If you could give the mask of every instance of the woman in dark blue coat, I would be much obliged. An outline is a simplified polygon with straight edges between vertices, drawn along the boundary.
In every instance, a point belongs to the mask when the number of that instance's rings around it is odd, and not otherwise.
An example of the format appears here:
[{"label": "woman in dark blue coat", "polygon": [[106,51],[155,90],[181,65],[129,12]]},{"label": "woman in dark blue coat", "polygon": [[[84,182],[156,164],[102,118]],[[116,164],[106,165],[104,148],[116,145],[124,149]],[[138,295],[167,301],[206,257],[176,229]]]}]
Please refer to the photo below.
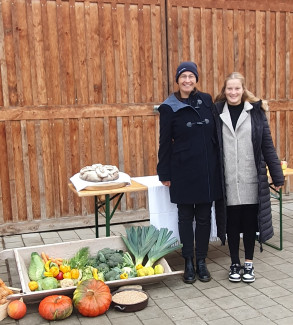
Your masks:
[{"label": "woman in dark blue coat", "polygon": [[[220,179],[220,175],[217,134],[214,107],[211,96],[196,89],[195,85],[198,80],[198,73],[196,64],[192,62],[183,62],[178,67],[176,73],[176,81],[179,87],[179,91],[172,94],[159,106],[160,118],[160,143],[158,155],[159,159],[157,170],[160,181],[170,189],[170,198],[172,203],[176,203],[178,208],[178,220],[180,240],[183,245],[182,250],[182,255],[185,259],[184,282],[193,283],[196,278],[196,274],[201,281],[209,281],[211,278],[206,266],[205,259],[207,255],[211,225],[211,212],[212,202],[221,198],[222,194]],[[196,272],[193,263],[195,245],[196,247]],[[194,219],[196,221],[195,234],[193,228]]]}]

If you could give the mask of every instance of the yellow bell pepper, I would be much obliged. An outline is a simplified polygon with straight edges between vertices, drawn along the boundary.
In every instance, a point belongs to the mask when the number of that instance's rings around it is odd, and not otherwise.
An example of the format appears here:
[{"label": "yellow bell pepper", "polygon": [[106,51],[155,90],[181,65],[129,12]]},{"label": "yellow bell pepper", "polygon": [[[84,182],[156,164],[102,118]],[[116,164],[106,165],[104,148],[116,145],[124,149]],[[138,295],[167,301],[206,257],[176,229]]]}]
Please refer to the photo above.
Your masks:
[{"label": "yellow bell pepper", "polygon": [[128,274],[125,272],[120,275],[120,279],[127,279],[128,278]]},{"label": "yellow bell pepper", "polygon": [[53,273],[49,271],[45,271],[47,272],[44,272],[44,276],[47,277],[53,277]]},{"label": "yellow bell pepper", "polygon": [[30,290],[33,291],[37,290],[38,288],[38,283],[35,281],[30,281],[28,284]]},{"label": "yellow bell pepper", "polygon": [[99,280],[98,272],[97,268],[93,268],[92,272],[94,279]]},{"label": "yellow bell pepper", "polygon": [[71,272],[65,272],[67,273],[63,273],[63,278],[66,279],[71,279]]},{"label": "yellow bell pepper", "polygon": [[158,265],[155,265],[154,269],[154,273],[157,274],[163,274],[164,272],[164,267],[160,264],[156,264]]},{"label": "yellow bell pepper", "polygon": [[71,272],[71,279],[78,279],[79,277],[79,270],[77,269],[72,269]]},{"label": "yellow bell pepper", "polygon": [[147,271],[146,270],[147,274],[148,275],[154,275],[154,271],[153,267],[149,266],[151,267],[146,267]]},{"label": "yellow bell pepper", "polygon": [[143,267],[143,265],[142,264],[138,264],[137,266],[136,264],[136,270],[142,269]]},{"label": "yellow bell pepper", "polygon": [[55,277],[59,274],[59,268],[56,266],[54,266],[50,268],[49,272],[51,272],[54,278]]},{"label": "yellow bell pepper", "polygon": [[51,260],[48,260],[45,264],[45,269],[48,273],[49,272]]},{"label": "yellow bell pepper", "polygon": [[143,267],[137,270],[137,276],[140,277],[148,275],[147,273],[147,269],[144,267]]},{"label": "yellow bell pepper", "polygon": [[71,269],[70,265],[66,265],[62,264],[63,265],[59,265],[61,266],[59,267],[61,272],[66,273],[71,271]]}]

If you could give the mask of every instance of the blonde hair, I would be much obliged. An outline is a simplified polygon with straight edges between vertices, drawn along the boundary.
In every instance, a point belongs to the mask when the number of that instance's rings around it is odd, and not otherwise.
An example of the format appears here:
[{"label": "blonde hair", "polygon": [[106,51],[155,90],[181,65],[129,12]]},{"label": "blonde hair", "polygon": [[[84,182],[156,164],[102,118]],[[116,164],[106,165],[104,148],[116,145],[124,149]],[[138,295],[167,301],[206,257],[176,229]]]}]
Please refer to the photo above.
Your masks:
[{"label": "blonde hair", "polygon": [[[226,86],[228,81],[232,79],[237,79],[241,81],[242,86],[244,90],[241,101],[243,102],[246,101],[253,103],[260,101],[260,98],[256,97],[253,93],[248,90],[245,85],[245,79],[243,75],[241,73],[237,72],[232,72],[231,74],[227,76],[224,82],[224,84],[219,94],[215,97],[215,102],[226,101],[227,99],[225,93]],[[261,106],[266,112],[268,109],[268,103],[266,100],[262,100],[261,105]]]}]

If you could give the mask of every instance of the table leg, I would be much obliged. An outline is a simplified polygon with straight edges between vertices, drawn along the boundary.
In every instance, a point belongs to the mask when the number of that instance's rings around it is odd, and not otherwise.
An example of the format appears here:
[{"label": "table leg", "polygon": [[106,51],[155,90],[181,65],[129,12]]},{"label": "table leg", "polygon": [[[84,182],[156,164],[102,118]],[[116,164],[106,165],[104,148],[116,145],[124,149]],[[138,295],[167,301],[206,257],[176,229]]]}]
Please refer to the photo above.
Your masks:
[{"label": "table leg", "polygon": [[96,196],[94,196],[95,210],[95,222],[96,238],[100,237],[99,236],[98,221],[99,208],[98,207],[98,197]]},{"label": "table leg", "polygon": [[106,225],[106,237],[109,237],[110,235],[110,221],[111,217],[110,212],[110,196],[111,195],[107,194],[105,196],[105,209]]}]

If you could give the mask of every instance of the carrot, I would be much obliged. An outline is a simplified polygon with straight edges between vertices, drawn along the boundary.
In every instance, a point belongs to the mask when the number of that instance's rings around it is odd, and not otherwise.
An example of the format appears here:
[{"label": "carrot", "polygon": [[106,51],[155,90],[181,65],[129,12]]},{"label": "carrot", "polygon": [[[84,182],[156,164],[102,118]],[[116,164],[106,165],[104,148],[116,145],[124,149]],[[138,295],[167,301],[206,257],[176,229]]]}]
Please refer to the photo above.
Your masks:
[{"label": "carrot", "polygon": [[58,265],[61,265],[62,263],[63,262],[58,259],[54,258],[50,257],[52,258],[50,258],[52,262]]},{"label": "carrot", "polygon": [[41,256],[45,264],[48,260],[46,254],[43,252],[41,252]]}]

